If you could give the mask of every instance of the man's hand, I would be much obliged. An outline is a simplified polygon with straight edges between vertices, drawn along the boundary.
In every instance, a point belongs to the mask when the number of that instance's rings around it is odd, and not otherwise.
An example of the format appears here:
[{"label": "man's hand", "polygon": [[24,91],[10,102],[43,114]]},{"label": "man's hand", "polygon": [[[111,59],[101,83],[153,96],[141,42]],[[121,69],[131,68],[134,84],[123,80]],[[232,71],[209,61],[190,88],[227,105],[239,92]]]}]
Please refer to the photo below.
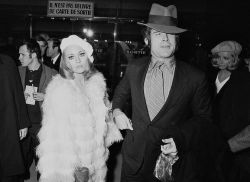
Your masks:
[{"label": "man's hand", "polygon": [[170,139],[162,139],[162,142],[166,144],[162,145],[161,146],[161,150],[163,153],[163,154],[167,155],[169,154],[174,156],[177,155],[177,149],[174,141],[173,138],[168,138]]},{"label": "man's hand", "polygon": [[227,141],[229,145],[231,152],[238,152],[248,148],[250,148],[250,125],[247,126],[241,131]]},{"label": "man's hand", "polygon": [[34,91],[33,96],[34,100],[39,101],[43,101],[44,99],[44,94],[43,93],[35,92]]},{"label": "man's hand", "polygon": [[20,129],[19,132],[19,136],[20,140],[21,140],[26,137],[28,130],[28,128],[22,128],[24,129]]},{"label": "man's hand", "polygon": [[127,129],[133,130],[131,120],[122,112],[118,109],[115,109],[113,112],[113,114],[114,120],[118,128],[118,129],[122,130]]}]

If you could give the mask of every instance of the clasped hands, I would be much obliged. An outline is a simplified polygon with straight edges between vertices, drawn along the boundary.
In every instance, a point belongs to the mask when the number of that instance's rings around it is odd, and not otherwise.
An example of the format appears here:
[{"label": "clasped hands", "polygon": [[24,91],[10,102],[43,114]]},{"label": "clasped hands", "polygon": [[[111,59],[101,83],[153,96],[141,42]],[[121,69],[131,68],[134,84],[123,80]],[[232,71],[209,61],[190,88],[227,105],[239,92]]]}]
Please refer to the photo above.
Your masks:
[{"label": "clasped hands", "polygon": [[[119,109],[115,109],[113,112],[113,117],[118,128],[118,129],[122,130],[126,129],[133,130],[132,124],[130,119],[121,111]],[[162,139],[163,145],[161,145],[161,150],[163,154],[168,155],[176,156],[177,154],[177,150],[176,145],[173,139],[174,138],[168,138],[166,139]]]},{"label": "clasped hands", "polygon": [[[33,96],[34,100],[37,101],[43,101],[44,99],[44,94],[43,93],[35,92],[34,91]],[[27,98],[31,96],[29,93],[24,92],[25,100],[27,100]]]}]

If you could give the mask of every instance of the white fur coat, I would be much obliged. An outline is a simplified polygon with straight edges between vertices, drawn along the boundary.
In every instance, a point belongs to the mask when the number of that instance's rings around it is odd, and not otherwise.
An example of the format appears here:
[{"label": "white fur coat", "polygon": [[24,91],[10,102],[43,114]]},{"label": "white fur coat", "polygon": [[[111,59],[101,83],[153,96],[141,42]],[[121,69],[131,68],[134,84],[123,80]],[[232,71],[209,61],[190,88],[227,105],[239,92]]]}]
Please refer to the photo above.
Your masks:
[{"label": "white fur coat", "polygon": [[109,153],[107,147],[111,145],[113,142],[122,140],[122,136],[116,126],[108,115],[108,108],[104,103],[104,98],[106,90],[106,86],[104,78],[101,73],[96,73],[88,80],[81,84],[81,88],[72,80],[63,79],[60,75],[55,76],[48,86],[43,104],[43,117],[42,126],[38,136],[40,143],[37,149],[37,154],[39,158],[37,168],[41,174],[40,182],[74,182],[74,172],[76,168],[83,167],[87,167],[89,170],[90,177],[88,182],[104,182],[105,180],[107,170],[106,163]]}]

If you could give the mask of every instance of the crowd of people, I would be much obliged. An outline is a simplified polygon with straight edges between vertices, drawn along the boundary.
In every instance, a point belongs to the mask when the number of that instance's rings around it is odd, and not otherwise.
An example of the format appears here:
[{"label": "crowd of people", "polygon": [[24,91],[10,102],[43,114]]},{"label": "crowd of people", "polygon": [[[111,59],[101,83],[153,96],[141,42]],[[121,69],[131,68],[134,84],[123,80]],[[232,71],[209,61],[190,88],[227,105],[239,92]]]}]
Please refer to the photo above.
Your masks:
[{"label": "crowd of people", "polygon": [[[19,67],[15,62],[15,55],[9,52],[0,55],[0,79],[2,100],[0,104],[0,182],[22,182],[30,177],[29,170],[34,161],[37,171],[37,181],[44,182],[102,182],[107,181],[107,161],[109,157],[109,147],[115,142],[122,142],[122,155],[121,182],[166,182],[170,181],[181,182],[250,182],[250,61],[241,57],[243,46],[235,40],[226,40],[215,45],[211,50],[211,66],[213,71],[207,73],[184,60],[180,60],[175,56],[179,46],[180,35],[188,30],[179,27],[177,23],[177,9],[173,4],[166,7],[153,2],[147,23],[139,23],[143,29],[144,41],[149,50],[150,55],[129,61],[122,79],[115,89],[111,100],[108,92],[107,81],[102,73],[95,68],[92,45],[86,40],[76,35],[71,35],[62,39],[52,38],[45,34],[40,34],[31,39],[23,40],[19,46],[18,53]],[[158,160],[166,166],[159,169],[157,165]],[[160,170],[166,171],[162,176],[155,172]],[[130,116],[126,113],[130,105],[132,112]],[[121,130],[125,130],[125,134],[121,134]]]}]

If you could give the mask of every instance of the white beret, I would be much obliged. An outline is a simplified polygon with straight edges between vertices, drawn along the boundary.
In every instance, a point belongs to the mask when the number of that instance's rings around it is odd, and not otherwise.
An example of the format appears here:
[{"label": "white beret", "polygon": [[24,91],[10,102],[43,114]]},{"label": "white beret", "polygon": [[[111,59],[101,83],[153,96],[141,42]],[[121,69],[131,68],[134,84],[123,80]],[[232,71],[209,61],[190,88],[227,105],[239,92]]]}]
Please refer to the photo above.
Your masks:
[{"label": "white beret", "polygon": [[90,43],[87,42],[86,39],[82,39],[79,37],[75,35],[70,35],[69,37],[65,38],[62,39],[60,46],[61,51],[63,52],[65,48],[71,45],[77,45],[81,47],[85,50],[90,61],[91,62],[93,62],[94,59],[92,55],[93,51],[93,48]]},{"label": "white beret", "polygon": [[217,45],[211,50],[212,54],[214,54],[220,52],[232,52],[237,55],[239,55],[241,53],[242,47],[238,42],[234,41],[224,41],[222,42]]}]

